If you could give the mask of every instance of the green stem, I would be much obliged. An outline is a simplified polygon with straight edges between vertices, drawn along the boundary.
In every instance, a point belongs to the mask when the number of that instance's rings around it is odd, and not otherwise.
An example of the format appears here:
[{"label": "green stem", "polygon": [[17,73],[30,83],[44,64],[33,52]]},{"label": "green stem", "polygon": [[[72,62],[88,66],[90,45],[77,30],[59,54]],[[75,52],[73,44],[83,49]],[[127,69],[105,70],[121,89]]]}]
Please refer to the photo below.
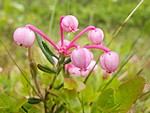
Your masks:
[{"label": "green stem", "polygon": [[47,113],[48,113],[47,110],[47,105],[46,101],[43,101],[44,105],[44,112]]},{"label": "green stem", "polygon": [[87,81],[91,75],[95,67],[99,61],[99,59],[101,55],[101,53],[97,56],[99,56],[97,60],[96,61],[95,65],[93,66],[91,71],[89,73],[87,77],[85,78],[84,82],[86,85]]},{"label": "green stem", "polygon": [[142,67],[135,75],[136,76],[138,76],[145,68],[149,66],[150,62],[150,59],[146,61]]},{"label": "green stem", "polygon": [[95,64],[92,68],[87,77],[85,78],[84,82],[86,85],[88,78],[89,80],[89,78],[95,67],[99,61],[99,57]]},{"label": "green stem", "polygon": [[[32,70],[36,71],[34,74],[35,75],[32,75],[34,82],[34,83],[39,94],[42,99],[43,99],[43,96],[39,87],[36,77],[37,75],[37,69],[36,68]],[[33,66],[34,64],[34,60],[32,58],[31,52],[31,48],[29,46],[28,51],[28,58],[30,65],[33,61]],[[31,67],[31,68],[35,68],[33,67],[35,66]],[[32,73],[31,72],[31,74],[32,74]]]},{"label": "green stem", "polygon": [[53,6],[55,8],[52,9],[51,16],[50,18],[48,31],[50,33],[47,35],[51,35],[52,31],[51,33],[52,29],[53,21],[54,21],[55,11],[57,3],[58,0],[54,0],[54,2],[55,2]]},{"label": "green stem", "polygon": [[22,71],[21,69],[12,57],[4,43],[3,44],[2,40],[0,40],[1,43],[5,49],[7,53],[13,62],[19,70],[23,76],[26,81],[37,95],[40,97],[40,96],[30,82]]},{"label": "green stem", "polygon": [[117,30],[112,37],[111,41],[108,43],[108,46],[110,46],[110,45],[115,38],[116,36],[123,27],[124,27],[127,22],[135,12],[138,8],[144,1],[145,0],[141,0],[139,3],[128,16]]},{"label": "green stem", "polygon": [[84,106],[83,96],[83,92],[82,95],[82,107],[83,113],[85,113]]},{"label": "green stem", "polygon": [[146,95],[150,95],[150,91],[148,91],[144,93],[138,98],[141,98],[145,96]]},{"label": "green stem", "polygon": [[[54,86],[55,81],[60,72],[63,67],[61,65],[63,61],[64,63],[65,58],[64,57],[60,55],[58,62],[57,71],[57,75],[56,73],[50,85],[49,86],[48,91],[45,91],[45,96],[44,101],[45,99],[44,109],[47,109],[45,103],[46,105],[46,101],[48,100],[48,95],[51,94],[50,89],[52,89]],[[45,110],[45,113],[48,113],[46,111],[48,110]],[[56,96],[58,95],[53,95]]]}]

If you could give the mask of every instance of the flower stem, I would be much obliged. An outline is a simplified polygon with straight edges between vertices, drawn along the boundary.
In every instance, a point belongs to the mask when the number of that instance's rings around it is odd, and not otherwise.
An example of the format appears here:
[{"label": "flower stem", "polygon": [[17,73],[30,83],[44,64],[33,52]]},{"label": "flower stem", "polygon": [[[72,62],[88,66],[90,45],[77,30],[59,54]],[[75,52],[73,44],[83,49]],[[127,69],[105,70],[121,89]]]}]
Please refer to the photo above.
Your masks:
[{"label": "flower stem", "polygon": [[43,101],[44,105],[44,112],[47,113],[48,113],[47,110],[47,105],[46,101]]},{"label": "flower stem", "polygon": [[67,48],[67,49],[70,48],[71,45],[81,36],[86,32],[90,30],[92,30],[96,28],[93,26],[89,26],[87,27],[83,30],[72,40]]},{"label": "flower stem", "polygon": [[95,64],[92,68],[87,77],[85,78],[84,83],[86,84],[88,79],[89,79],[90,76],[93,71],[99,60],[100,59],[98,59]]},{"label": "flower stem", "polygon": [[53,34],[52,33],[52,28],[54,21],[53,23],[56,12],[56,6],[58,2],[58,0],[55,0],[54,5],[53,3],[54,8],[51,12],[49,23],[48,34],[49,35]]},{"label": "flower stem", "polygon": [[37,28],[34,26],[29,24],[25,26],[32,30],[36,32],[44,38],[51,44],[52,44],[53,47],[58,51],[59,51],[59,49],[57,45],[51,40],[50,39],[50,38]]},{"label": "flower stem", "polygon": [[89,46],[84,46],[84,48],[91,49],[98,49],[102,50],[106,52],[110,52],[110,51],[106,46],[96,45],[91,45]]},{"label": "flower stem", "polygon": [[34,83],[36,87],[37,91],[42,99],[43,99],[43,96],[40,89],[36,78],[37,74],[37,66],[35,62],[32,58],[31,51],[31,47],[29,47],[28,50],[28,59],[29,61],[31,74],[34,81]]},{"label": "flower stem", "polygon": [[72,44],[70,47],[65,49],[65,55],[68,55],[72,53],[72,51],[69,52],[68,50],[73,47],[78,48],[80,46],[77,44]]}]

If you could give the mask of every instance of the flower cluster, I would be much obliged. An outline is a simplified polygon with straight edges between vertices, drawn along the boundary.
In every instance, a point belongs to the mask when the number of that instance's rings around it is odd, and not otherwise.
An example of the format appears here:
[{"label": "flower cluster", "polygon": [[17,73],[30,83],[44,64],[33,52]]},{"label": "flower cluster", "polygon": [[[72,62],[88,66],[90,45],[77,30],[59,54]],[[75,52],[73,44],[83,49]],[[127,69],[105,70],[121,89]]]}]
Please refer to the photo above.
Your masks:
[{"label": "flower cluster", "polygon": [[[16,30],[14,33],[14,40],[17,44],[21,46],[30,47],[33,43],[35,39],[35,35],[34,32],[38,33],[40,35],[45,39],[59,52],[57,53],[65,57],[69,55],[71,59],[71,63],[66,65],[65,64],[65,68],[68,72],[77,76],[81,75],[85,77],[86,77],[91,70],[95,71],[97,68],[96,62],[93,59],[93,55],[90,51],[89,49],[94,49],[103,50],[104,52],[101,56],[99,60],[100,60],[100,64],[101,68],[105,70],[106,72],[110,73],[114,72],[117,68],[118,67],[119,59],[117,53],[113,51],[111,51],[106,47],[102,45],[102,42],[104,38],[104,34],[102,30],[100,28],[96,28],[93,26],[89,26],[82,30],[79,34],[75,36],[75,38],[71,41],[64,39],[64,32],[74,32],[74,33],[78,31],[78,21],[76,17],[72,15],[68,15],[66,16],[62,16],[60,19],[60,42],[57,44],[56,44],[47,36],[41,31],[37,28],[32,25],[27,25],[24,27],[16,29]],[[82,47],[77,44],[76,41],[78,39],[86,32],[88,32],[88,36],[89,40],[93,43],[90,45],[82,46]],[[95,65],[96,65],[94,69],[91,68]],[[71,49],[71,48],[75,48],[76,49]]]}]

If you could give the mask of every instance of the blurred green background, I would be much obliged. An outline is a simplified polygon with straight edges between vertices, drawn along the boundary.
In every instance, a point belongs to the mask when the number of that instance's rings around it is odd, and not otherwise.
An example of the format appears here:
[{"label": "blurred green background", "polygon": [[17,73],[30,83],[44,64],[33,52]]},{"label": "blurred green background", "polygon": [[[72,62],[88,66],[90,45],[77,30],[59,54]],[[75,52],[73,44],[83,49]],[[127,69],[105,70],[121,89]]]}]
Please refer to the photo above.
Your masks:
[{"label": "blurred green background", "polygon": [[[23,71],[27,73],[29,72],[28,64],[28,60],[26,56],[26,48],[20,47],[15,44],[13,40],[13,33],[16,28],[24,26],[27,24],[31,24],[35,26],[41,30],[50,37],[56,44],[59,40],[59,20],[62,15],[66,15],[71,14],[77,17],[79,21],[79,30],[81,30],[89,25],[93,25],[102,29],[105,33],[105,37],[103,45],[107,45],[115,32],[127,17],[140,1],[141,0],[0,0],[0,37],[3,42],[7,47],[12,56]],[[119,76],[124,78],[135,75],[142,70],[139,75],[143,76],[146,80],[147,84],[145,90],[149,90],[150,78],[149,72],[150,66],[150,0],[145,0],[142,4],[128,21],[115,38],[109,47],[112,50],[118,52],[120,59],[121,64],[127,55],[134,51],[135,53],[119,74]],[[13,83],[11,84],[6,83],[10,81],[10,75],[14,79],[19,76],[19,72],[2,45],[0,43],[0,80],[1,84],[0,91],[7,93],[13,92],[14,88],[12,88]],[[80,42],[84,42],[88,41],[87,37],[88,36],[84,35]],[[40,54],[35,54],[37,60],[42,59]],[[33,47],[36,48],[37,45],[37,41]],[[18,80],[12,80],[15,81],[20,81]]]}]

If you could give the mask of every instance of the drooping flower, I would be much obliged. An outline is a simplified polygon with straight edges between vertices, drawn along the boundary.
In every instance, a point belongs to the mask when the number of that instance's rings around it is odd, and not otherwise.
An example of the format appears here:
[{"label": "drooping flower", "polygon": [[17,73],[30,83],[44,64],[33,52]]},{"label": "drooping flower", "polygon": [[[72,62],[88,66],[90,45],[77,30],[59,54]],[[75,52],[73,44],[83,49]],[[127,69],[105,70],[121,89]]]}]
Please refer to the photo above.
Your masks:
[{"label": "drooping flower", "polygon": [[76,17],[72,15],[69,15],[65,16],[62,20],[61,25],[64,31],[69,32],[76,32],[78,29],[77,30],[78,26],[78,21]]},{"label": "drooping flower", "polygon": [[20,27],[22,28],[17,28],[14,33],[13,36],[14,40],[18,45],[27,47],[31,46],[34,42],[35,38],[35,36],[34,32],[29,29],[30,28],[24,27]]},{"label": "drooping flower", "polygon": [[74,50],[73,50],[71,54],[71,60],[73,65],[81,69],[82,70],[86,70],[92,60],[92,56],[90,51],[88,49],[84,48],[78,48]]},{"label": "drooping flower", "polygon": [[75,67],[72,63],[70,64],[65,65],[65,70],[69,72],[71,74],[75,76],[81,76],[81,73],[80,68]]},{"label": "drooping flower", "polygon": [[60,47],[66,48],[70,43],[71,42],[65,39],[63,41],[63,46],[61,46],[61,41],[59,41],[57,45],[58,45],[59,48],[62,48]]},{"label": "drooping flower", "polygon": [[97,44],[95,45],[100,45],[102,42],[104,37],[104,33],[103,32],[100,28],[95,28],[97,29],[91,30],[89,31],[88,36],[92,43]]},{"label": "drooping flower", "polygon": [[[93,66],[97,63],[95,62],[97,61],[92,60],[86,70],[82,70],[79,68],[74,66],[72,63],[65,65],[65,70],[67,71],[74,76],[81,76],[85,78],[86,78],[91,71],[95,72],[97,70],[98,66],[96,65],[95,67]],[[92,68],[94,67],[94,69]],[[93,70],[92,71],[92,69],[93,69]]]},{"label": "drooping flower", "polygon": [[117,53],[115,52],[108,52],[103,54],[102,54],[100,58],[100,64],[102,68],[103,69],[107,71],[108,73],[112,73],[113,72],[117,69],[119,62],[119,58]]}]

